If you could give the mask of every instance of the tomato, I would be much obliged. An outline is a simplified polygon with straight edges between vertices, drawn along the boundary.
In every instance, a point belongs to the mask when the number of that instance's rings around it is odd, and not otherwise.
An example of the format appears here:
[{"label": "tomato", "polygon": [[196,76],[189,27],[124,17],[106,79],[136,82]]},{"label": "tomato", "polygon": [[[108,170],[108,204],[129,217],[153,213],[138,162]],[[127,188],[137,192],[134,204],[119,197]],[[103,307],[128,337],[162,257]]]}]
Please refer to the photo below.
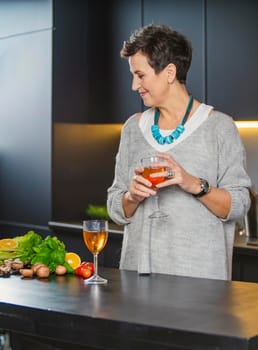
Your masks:
[{"label": "tomato", "polygon": [[78,271],[78,273],[82,270],[80,269],[86,268],[90,269],[92,272],[93,274],[94,272],[94,264],[91,262],[83,262],[75,269],[76,275]]},{"label": "tomato", "polygon": [[89,278],[92,274],[91,270],[87,268],[83,267],[81,271],[80,276],[84,278],[85,279]]},{"label": "tomato", "polygon": [[92,274],[94,273],[94,263],[92,262],[85,262],[85,265],[84,266],[91,270]]},{"label": "tomato", "polygon": [[84,278],[88,278],[93,274],[94,270],[94,264],[90,262],[83,262],[75,269],[75,273],[80,276]]}]

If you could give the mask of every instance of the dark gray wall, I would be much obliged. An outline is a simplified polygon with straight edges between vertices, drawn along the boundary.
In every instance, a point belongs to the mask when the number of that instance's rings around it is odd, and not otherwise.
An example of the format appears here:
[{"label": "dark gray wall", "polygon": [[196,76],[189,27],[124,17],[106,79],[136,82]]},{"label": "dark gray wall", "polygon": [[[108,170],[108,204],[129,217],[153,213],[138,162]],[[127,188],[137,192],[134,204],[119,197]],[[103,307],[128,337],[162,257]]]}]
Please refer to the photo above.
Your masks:
[{"label": "dark gray wall", "polygon": [[[70,219],[81,215],[89,200],[93,202],[98,186],[99,173],[91,182],[87,171],[82,175],[85,167],[79,168],[82,161],[92,156],[91,149],[85,141],[88,131],[83,135],[83,127],[78,138],[71,139],[73,129],[64,133],[71,141],[69,150],[58,146],[67,145],[65,138],[59,139],[62,133],[52,141],[52,115],[55,131],[59,131],[59,123],[87,124],[102,123],[110,124],[123,123],[129,115],[143,108],[139,96],[131,91],[131,75],[126,61],[119,58],[119,51],[124,41],[136,27],[150,23],[164,22],[185,34],[193,43],[193,60],[188,79],[188,88],[197,98],[230,114],[236,119],[257,119],[258,103],[256,92],[258,77],[258,0],[237,0],[233,2],[220,0],[109,0],[103,3],[98,0],[53,0],[53,10],[51,0],[0,0],[0,221],[16,223],[30,227],[38,225],[47,228],[48,220],[70,215]],[[100,149],[107,145],[110,167],[105,169],[106,178],[112,179],[116,144],[119,138],[116,134],[111,147],[106,144],[96,142],[96,154],[100,154]],[[52,39],[53,19],[54,14],[53,79],[52,86]],[[101,187],[101,192],[95,197],[103,202],[105,188]],[[52,151],[54,156],[53,191],[52,186]],[[92,164],[93,171],[98,171],[98,162]],[[78,144],[84,145],[78,152]]]},{"label": "dark gray wall", "polygon": [[143,23],[145,25],[151,23],[164,23],[169,25],[176,30],[187,36],[192,43],[193,49],[193,57],[192,64],[189,71],[187,79],[187,86],[196,98],[202,101],[206,101],[206,86],[205,82],[206,76],[206,63],[205,50],[206,46],[205,31],[205,21],[206,15],[204,9],[204,1],[200,0],[171,0],[173,1],[161,0],[157,1],[151,0],[144,0]]},{"label": "dark gray wall", "polygon": [[207,0],[207,7],[207,100],[219,109],[231,114],[237,120],[258,120],[258,100],[257,96],[258,74],[258,0],[235,0],[234,2],[221,0]]},{"label": "dark gray wall", "polygon": [[[104,204],[106,196],[106,189],[111,183],[114,169],[113,165],[116,151],[115,143],[119,141],[118,137],[114,136],[111,148],[107,138],[102,136],[96,144],[89,135],[88,128],[83,126],[73,140],[74,132],[81,124],[89,125],[104,123],[109,124],[107,130],[115,123],[122,123],[132,114],[144,108],[137,93],[131,91],[131,75],[127,61],[120,58],[119,53],[124,41],[137,28],[148,23],[166,23],[184,34],[191,40],[193,47],[193,61],[189,72],[187,86],[196,98],[232,115],[236,120],[247,119],[258,119],[258,99],[254,98],[258,77],[258,23],[256,17],[258,0],[237,0],[233,3],[221,0],[110,0],[100,5],[98,1],[74,1],[72,5],[70,0],[54,0],[54,15],[55,26],[54,37],[54,73],[53,96],[53,114],[55,135],[53,145],[53,219],[63,221],[80,221],[88,204]],[[111,166],[105,166],[105,176],[100,180],[100,162]],[[101,149],[109,149],[109,153],[105,155],[101,153]],[[103,161],[99,157],[92,157],[93,154],[103,155]],[[67,178],[59,179],[63,174],[70,174]],[[62,123],[67,125],[63,134],[64,127]]]},{"label": "dark gray wall", "polygon": [[141,25],[141,0],[84,1],[54,0],[54,27],[53,76],[53,118],[55,122],[76,123],[120,123],[125,120],[132,111],[141,109],[141,100],[130,89],[131,76],[129,71],[127,62],[120,59],[119,52],[123,42],[133,30]]},{"label": "dark gray wall", "polygon": [[132,114],[143,109],[140,97],[131,91],[131,77],[127,61],[120,58],[119,53],[125,39],[127,39],[134,29],[150,23],[165,23],[184,34],[191,40],[193,47],[193,59],[188,78],[187,87],[196,98],[211,105],[233,116],[235,120],[257,119],[258,103],[255,93],[258,80],[258,23],[256,19],[258,11],[258,0],[235,0],[233,5],[231,1],[217,0],[108,0],[100,6],[98,1],[83,1],[55,0],[54,15],[55,26],[54,39],[54,65],[53,116],[55,122],[78,123],[122,123]]},{"label": "dark gray wall", "polygon": [[34,224],[46,226],[51,214],[51,98],[52,70],[51,66],[52,56],[52,0],[22,1],[16,0],[0,0],[0,7],[0,129],[0,222],[15,222],[29,226]]}]

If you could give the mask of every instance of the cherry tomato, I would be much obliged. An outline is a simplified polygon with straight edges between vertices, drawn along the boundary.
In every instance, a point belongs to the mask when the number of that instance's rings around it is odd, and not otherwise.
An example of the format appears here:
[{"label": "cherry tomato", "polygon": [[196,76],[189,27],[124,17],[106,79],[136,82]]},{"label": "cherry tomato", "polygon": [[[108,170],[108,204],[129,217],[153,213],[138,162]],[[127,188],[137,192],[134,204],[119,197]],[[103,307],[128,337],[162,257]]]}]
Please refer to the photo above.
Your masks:
[{"label": "cherry tomato", "polygon": [[91,270],[87,268],[85,268],[83,267],[80,273],[80,276],[84,278],[85,279],[89,278],[92,274]]},{"label": "cherry tomato", "polygon": [[83,262],[79,265],[80,266],[76,268],[75,272],[76,274],[80,274],[80,272],[83,268],[87,268],[91,270],[92,274],[94,273],[94,264],[91,262]]},{"label": "cherry tomato", "polygon": [[80,276],[84,278],[88,278],[93,274],[94,270],[94,264],[90,262],[82,262],[79,267],[76,268],[75,273]]},{"label": "cherry tomato", "polygon": [[91,270],[92,274],[94,273],[94,263],[92,262],[85,262],[85,265],[84,266]]}]

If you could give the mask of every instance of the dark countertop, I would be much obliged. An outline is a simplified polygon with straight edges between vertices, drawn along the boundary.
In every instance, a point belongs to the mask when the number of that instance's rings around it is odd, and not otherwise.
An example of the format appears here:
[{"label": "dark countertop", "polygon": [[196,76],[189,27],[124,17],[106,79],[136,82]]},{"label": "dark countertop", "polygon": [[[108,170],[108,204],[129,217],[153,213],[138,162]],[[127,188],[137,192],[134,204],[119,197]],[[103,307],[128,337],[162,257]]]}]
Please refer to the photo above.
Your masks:
[{"label": "dark countertop", "polygon": [[139,276],[136,272],[120,271],[116,269],[100,268],[101,275],[109,279],[108,285],[99,286],[85,285],[83,279],[76,276],[65,276],[59,277],[53,276],[48,280],[29,279],[25,280],[18,276],[0,279],[0,328],[14,332],[61,341],[72,344],[72,349],[85,349],[85,345],[98,349],[130,349],[137,350],[152,349],[159,350],[172,349],[176,350],[183,349],[210,350],[227,349],[258,349],[258,284],[232,281],[231,282],[154,274],[149,276]]}]

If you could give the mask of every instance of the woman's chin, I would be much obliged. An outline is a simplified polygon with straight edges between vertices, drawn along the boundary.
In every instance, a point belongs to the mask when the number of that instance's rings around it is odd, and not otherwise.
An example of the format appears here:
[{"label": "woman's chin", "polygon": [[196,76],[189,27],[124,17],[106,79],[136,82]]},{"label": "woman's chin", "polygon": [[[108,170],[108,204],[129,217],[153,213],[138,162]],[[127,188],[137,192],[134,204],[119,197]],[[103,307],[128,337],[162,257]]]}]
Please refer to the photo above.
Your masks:
[{"label": "woman's chin", "polygon": [[152,103],[147,100],[143,100],[143,104],[147,107],[153,107],[153,103]]}]

